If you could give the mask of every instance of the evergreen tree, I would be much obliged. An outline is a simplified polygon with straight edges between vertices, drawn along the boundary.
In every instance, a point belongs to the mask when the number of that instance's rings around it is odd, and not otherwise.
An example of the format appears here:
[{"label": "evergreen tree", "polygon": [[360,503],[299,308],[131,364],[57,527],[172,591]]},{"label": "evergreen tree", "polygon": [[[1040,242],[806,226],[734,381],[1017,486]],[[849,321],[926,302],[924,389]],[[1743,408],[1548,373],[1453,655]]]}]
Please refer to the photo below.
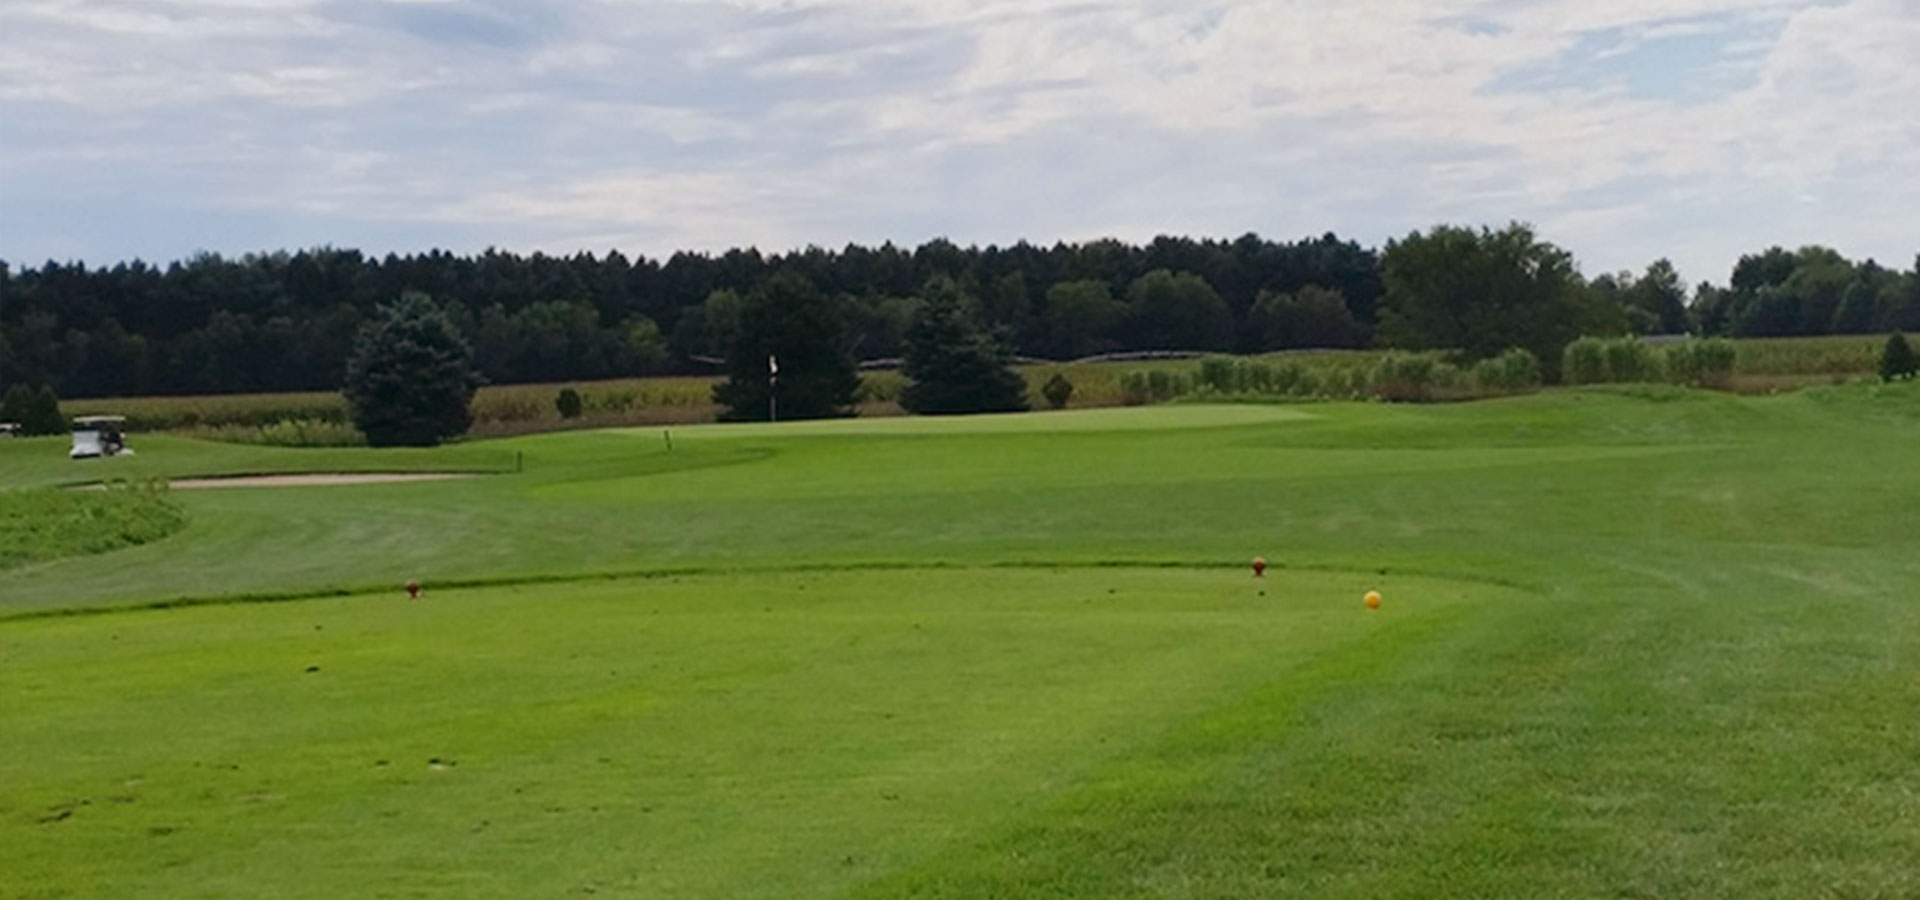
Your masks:
[{"label": "evergreen tree", "polygon": [[67,430],[68,422],[60,411],[58,397],[49,385],[43,385],[37,389],[23,383],[15,383],[6,392],[0,403],[0,420],[21,425],[20,432],[23,436],[60,435]]},{"label": "evergreen tree", "polygon": [[1881,377],[1887,381],[1913,379],[1920,371],[1920,361],[1902,333],[1895,333],[1889,337],[1884,348],[1879,367]]},{"label": "evergreen tree", "polygon": [[0,421],[21,425],[24,433],[26,420],[30,414],[35,392],[25,383],[15,382],[5,391],[4,400],[0,400]]},{"label": "evergreen tree", "polygon": [[[860,381],[847,346],[846,325],[837,305],[802,274],[790,271],[775,275],[751,291],[740,310],[738,324],[727,357],[728,380],[714,387],[714,400],[725,407],[723,421],[753,421],[830,418],[850,415]],[[777,374],[771,369],[777,359]]]},{"label": "evergreen tree", "polygon": [[426,295],[408,292],[392,305],[382,307],[361,331],[348,364],[344,391],[354,423],[374,446],[430,446],[465,432],[471,423],[471,400],[481,379],[473,365],[471,348],[444,313]]},{"label": "evergreen tree", "polygon": [[906,336],[903,370],[910,382],[901,395],[901,405],[910,412],[927,415],[1014,412],[1027,410],[1025,380],[1011,368],[1011,351],[1002,335],[985,329],[978,307],[952,279],[943,276],[932,279]]},{"label": "evergreen tree", "polygon": [[34,394],[26,414],[21,421],[23,433],[30,435],[57,435],[68,431],[69,422],[60,409],[58,396],[50,384],[42,384]]},{"label": "evergreen tree", "polygon": [[1050,407],[1057,410],[1065,408],[1074,392],[1074,384],[1062,373],[1057,372],[1043,385],[1042,392]]}]

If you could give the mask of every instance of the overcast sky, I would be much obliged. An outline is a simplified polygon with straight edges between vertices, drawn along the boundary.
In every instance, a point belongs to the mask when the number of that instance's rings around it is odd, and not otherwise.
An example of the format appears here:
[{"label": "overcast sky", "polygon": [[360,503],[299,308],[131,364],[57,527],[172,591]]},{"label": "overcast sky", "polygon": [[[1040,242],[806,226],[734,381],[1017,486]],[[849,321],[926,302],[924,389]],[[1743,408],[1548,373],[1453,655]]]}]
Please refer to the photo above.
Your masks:
[{"label": "overcast sky", "polygon": [[105,262],[328,245],[385,251],[512,249],[643,253],[953,239],[965,243],[1260,234],[1285,240],[1333,231],[1370,245],[1438,223],[1531,222],[1596,274],[1671,256],[1688,279],[1723,281],[1740,252],[1819,242],[1906,269],[1920,250],[1920,0],[1374,0],[1025,0],[564,0],[0,0],[0,259]]}]

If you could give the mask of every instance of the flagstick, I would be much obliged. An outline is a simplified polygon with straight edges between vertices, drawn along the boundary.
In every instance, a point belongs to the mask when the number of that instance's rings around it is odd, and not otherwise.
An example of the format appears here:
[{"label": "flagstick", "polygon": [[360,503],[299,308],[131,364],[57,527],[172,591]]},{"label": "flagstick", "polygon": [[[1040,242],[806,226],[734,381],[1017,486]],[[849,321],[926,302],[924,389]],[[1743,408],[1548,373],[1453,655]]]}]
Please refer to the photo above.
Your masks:
[{"label": "flagstick", "polygon": [[777,380],[778,368],[777,357],[769,354],[769,423],[777,423]]}]

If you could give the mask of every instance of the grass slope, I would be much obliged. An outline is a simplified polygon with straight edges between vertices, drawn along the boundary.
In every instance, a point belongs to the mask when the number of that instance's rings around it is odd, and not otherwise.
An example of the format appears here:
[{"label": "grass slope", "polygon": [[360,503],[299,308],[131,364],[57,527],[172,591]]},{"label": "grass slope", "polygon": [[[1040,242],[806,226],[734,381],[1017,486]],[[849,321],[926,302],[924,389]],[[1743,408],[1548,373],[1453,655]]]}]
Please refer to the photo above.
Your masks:
[{"label": "grass slope", "polygon": [[182,511],[167,499],[166,492],[143,487],[92,492],[28,491],[0,491],[0,570],[69,557],[97,554],[160,540],[184,525]]},{"label": "grass slope", "polygon": [[[1702,897],[1911,896],[1920,892],[1911,729],[1920,679],[1920,561],[1912,551],[1920,390],[1906,385],[1748,399],[1652,389],[1571,392],[1444,408],[1326,405],[1263,420],[1203,407],[1150,410],[1125,423],[1063,416],[921,425],[676,430],[673,450],[657,432],[554,435],[410,456],[420,468],[524,452],[526,471],[461,483],[179,494],[191,524],[161,544],[23,570],[0,587],[0,606],[15,613],[206,595],[382,584],[381,595],[0,622],[0,896],[519,896],[581,892],[641,897]],[[671,570],[685,574],[440,591],[433,580]],[[141,464],[179,472],[210,464],[201,446],[161,443]],[[57,470],[5,446],[0,469],[57,481]],[[428,580],[428,600],[407,605],[390,586],[411,575]],[[1285,566],[1257,584],[1240,567],[1256,552]],[[1389,604],[1368,615],[1357,595],[1378,583]]]}]

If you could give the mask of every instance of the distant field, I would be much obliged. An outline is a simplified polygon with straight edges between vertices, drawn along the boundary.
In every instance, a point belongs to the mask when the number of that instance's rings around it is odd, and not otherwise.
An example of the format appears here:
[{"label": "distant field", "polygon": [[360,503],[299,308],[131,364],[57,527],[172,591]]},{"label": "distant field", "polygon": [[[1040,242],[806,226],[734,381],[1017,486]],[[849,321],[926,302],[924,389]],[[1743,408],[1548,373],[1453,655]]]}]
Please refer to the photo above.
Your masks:
[{"label": "distant field", "polygon": [[[556,429],[688,424],[713,421],[721,410],[710,400],[716,377],[671,377],[482,387],[475,396],[473,436],[509,436]],[[234,441],[314,446],[358,444],[358,435],[346,426],[347,406],[337,393],[313,393],[68,400],[61,405],[68,415],[111,414],[128,415],[136,431],[175,431],[188,436]],[[1879,335],[1739,340],[1739,356],[1732,388],[1740,393],[1769,393],[1873,375],[1884,338]],[[1022,367],[1033,408],[1046,407],[1039,388],[1056,373],[1065,375],[1076,387],[1069,408],[1111,407],[1125,402],[1120,380],[1130,373],[1156,370],[1191,375],[1200,365],[1194,360],[1053,364]],[[859,411],[864,418],[900,415],[897,399],[905,379],[896,371],[864,371]],[[1320,371],[1369,365],[1379,354],[1372,351],[1274,354]],[[581,418],[563,423],[553,402],[562,387],[573,387],[581,393],[585,407]],[[293,423],[298,434],[262,433],[278,423]]]},{"label": "distant field", "polygon": [[[135,459],[67,462],[59,439],[0,441],[0,506],[43,521],[72,507],[45,487],[84,480],[271,471],[484,471],[469,481],[172,493],[182,527],[135,547],[72,547],[13,566],[0,581],[0,893],[10,898],[501,897],[584,895],[645,898],[1512,897],[1806,898],[1920,896],[1911,719],[1920,672],[1920,558],[1912,552],[1920,385],[1850,385],[1761,398],[1629,385],[1450,405],[1168,406],[982,418],[672,427],[531,436],[420,451],[265,448],[146,435]],[[1274,564],[1258,581],[1246,566],[1256,553]],[[398,589],[410,577],[427,585],[418,603]]]},{"label": "distant field", "polygon": [[1738,342],[1739,354],[1733,388],[1742,393],[1767,393],[1795,390],[1813,385],[1842,383],[1850,379],[1876,376],[1879,357],[1886,340],[1884,335],[1799,338],[1746,339]]},{"label": "distant field", "polygon": [[1745,339],[1736,342],[1739,351],[1737,372],[1741,374],[1768,376],[1804,375],[1862,375],[1876,373],[1879,356],[1887,340],[1886,335]]},{"label": "distant field", "polygon": [[[720,412],[710,393],[721,378],[689,376],[481,387],[475,396],[473,435],[483,437],[509,436],[566,427],[578,429],[640,425],[679,425],[714,421]],[[344,399],[338,393],[314,392],[282,394],[86,399],[63,402],[62,409],[68,415],[125,414],[136,431],[174,431],[187,436],[267,444],[257,432],[277,423],[300,423],[324,431],[324,425],[346,423],[348,412]],[[1114,407],[1124,402],[1119,380],[1129,372],[1158,369],[1185,373],[1198,369],[1197,359],[1147,362],[1105,362],[1027,366],[1019,369],[1028,381],[1031,406],[1045,408],[1039,388],[1056,373],[1065,375],[1076,386],[1069,408]],[[905,380],[897,371],[863,371],[859,410],[863,417],[896,416],[901,412],[896,402]],[[562,422],[554,402],[560,389],[574,387],[583,397],[583,415],[572,422]],[[1312,366],[1354,363],[1374,356],[1365,352],[1293,355]]]}]

